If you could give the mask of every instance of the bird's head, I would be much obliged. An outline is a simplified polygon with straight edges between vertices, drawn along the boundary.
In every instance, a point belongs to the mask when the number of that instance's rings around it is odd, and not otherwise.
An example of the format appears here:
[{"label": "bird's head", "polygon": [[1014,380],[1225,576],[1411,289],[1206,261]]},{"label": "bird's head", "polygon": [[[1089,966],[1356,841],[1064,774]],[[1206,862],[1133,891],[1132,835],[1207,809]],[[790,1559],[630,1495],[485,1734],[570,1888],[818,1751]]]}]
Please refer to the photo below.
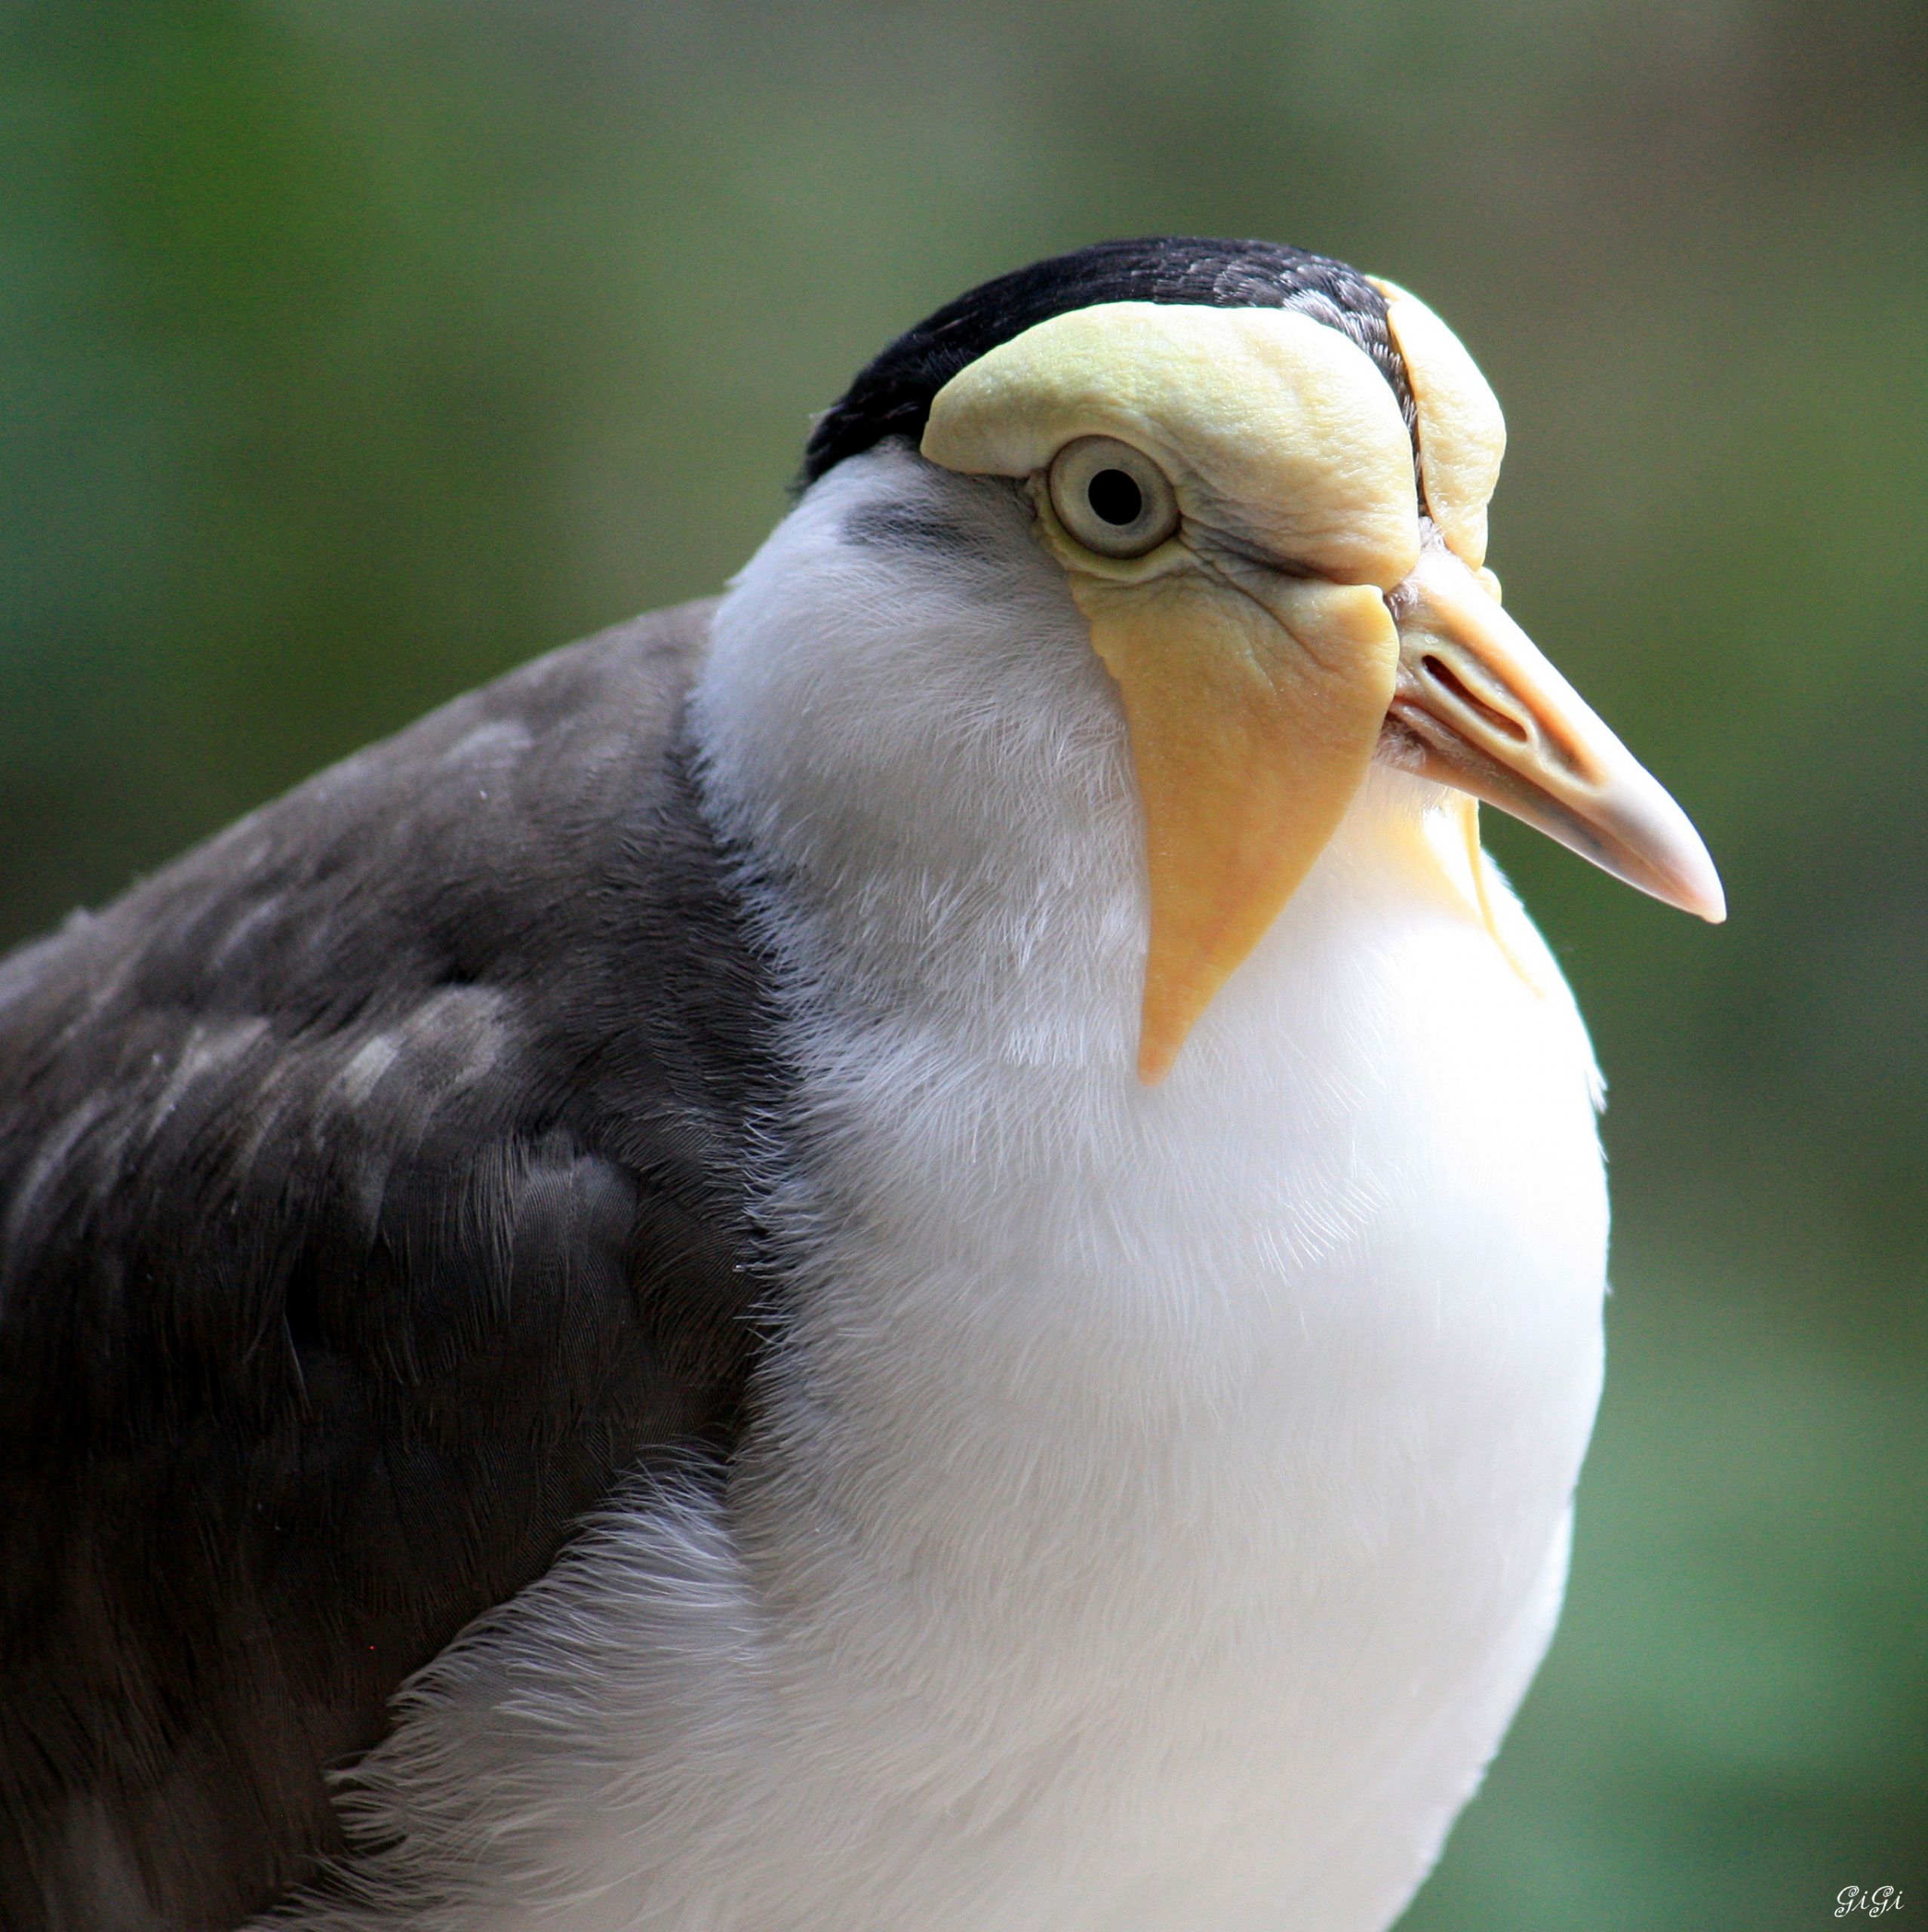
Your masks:
[{"label": "bird's head", "polygon": [[1144,817],[1151,917],[1139,1051],[1142,1078],[1161,1077],[1212,998],[1265,933],[1323,851],[1376,759],[1390,761],[1507,811],[1646,892],[1713,921],[1725,910],[1714,867],[1684,813],[1505,613],[1485,559],[1487,503],[1499,475],[1505,431],[1494,395],[1458,338],[1416,297],[1322,258],[1268,245],[1168,239],[1103,245],[986,285],[892,345],[816,428],[809,475],[891,435],[915,438],[925,461],[961,475],[1018,479],[1121,700]]}]

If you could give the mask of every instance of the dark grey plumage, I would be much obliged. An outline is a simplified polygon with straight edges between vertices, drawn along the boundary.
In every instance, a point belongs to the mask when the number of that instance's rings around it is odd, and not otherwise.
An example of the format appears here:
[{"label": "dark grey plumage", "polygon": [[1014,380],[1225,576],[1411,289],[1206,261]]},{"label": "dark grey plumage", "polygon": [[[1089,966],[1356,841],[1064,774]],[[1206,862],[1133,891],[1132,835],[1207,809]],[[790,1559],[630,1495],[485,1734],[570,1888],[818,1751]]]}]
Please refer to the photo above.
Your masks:
[{"label": "dark grey plumage", "polygon": [[752,1352],[756,1277],[743,1179],[745,1127],[778,1079],[761,983],[721,858],[697,810],[679,718],[709,611],[687,605],[546,657],[337,767],[228,831],[120,900],[0,966],[0,1918],[8,1932],[229,1926],[339,1842],[322,1776],[383,1734],[388,1697],[469,1620],[543,1571],[577,1521],[638,1463],[730,1441]]}]

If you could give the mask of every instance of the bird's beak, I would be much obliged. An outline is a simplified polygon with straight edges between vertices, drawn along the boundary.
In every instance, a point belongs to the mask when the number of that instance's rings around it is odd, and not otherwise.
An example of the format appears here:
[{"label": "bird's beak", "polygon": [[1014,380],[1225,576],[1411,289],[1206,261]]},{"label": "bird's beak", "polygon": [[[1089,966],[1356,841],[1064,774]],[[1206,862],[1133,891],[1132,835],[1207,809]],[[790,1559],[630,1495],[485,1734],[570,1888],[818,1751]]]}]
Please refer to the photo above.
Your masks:
[{"label": "bird's beak", "polygon": [[1725,918],[1724,891],[1707,848],[1680,808],[1554,669],[1473,571],[1442,544],[1427,543],[1417,567],[1388,598],[1399,628],[1398,666],[1387,727],[1404,740],[1419,773],[1505,811],[1640,891],[1714,923]]}]

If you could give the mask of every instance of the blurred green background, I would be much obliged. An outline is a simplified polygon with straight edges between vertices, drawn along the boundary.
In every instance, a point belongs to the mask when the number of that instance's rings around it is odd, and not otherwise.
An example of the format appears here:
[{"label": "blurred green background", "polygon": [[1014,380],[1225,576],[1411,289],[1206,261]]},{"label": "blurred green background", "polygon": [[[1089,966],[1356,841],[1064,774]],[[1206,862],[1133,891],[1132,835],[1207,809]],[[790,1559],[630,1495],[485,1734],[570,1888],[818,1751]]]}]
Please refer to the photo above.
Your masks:
[{"label": "blurred green background", "polygon": [[1841,1887],[1899,1884],[1928,1913],[1928,10],[1798,0],[1308,0],[780,5],[717,0],[60,0],[1,8],[0,942],[27,935],[341,752],[530,654],[641,608],[714,589],[779,516],[809,417],[883,341],[965,285],[1030,257],[1105,235],[1179,229],[1295,240],[1407,283],[1450,318],[1496,385],[1513,429],[1494,542],[1511,608],[1693,811],[1724,868],[1735,912],[1718,932],[1661,909],[1503,823],[1492,834],[1576,981],[1609,1073],[1618,1229],[1609,1394],[1585,1486],[1571,1605],[1549,1667],[1408,1925],[1428,1932],[1767,1932],[1829,1923]]}]

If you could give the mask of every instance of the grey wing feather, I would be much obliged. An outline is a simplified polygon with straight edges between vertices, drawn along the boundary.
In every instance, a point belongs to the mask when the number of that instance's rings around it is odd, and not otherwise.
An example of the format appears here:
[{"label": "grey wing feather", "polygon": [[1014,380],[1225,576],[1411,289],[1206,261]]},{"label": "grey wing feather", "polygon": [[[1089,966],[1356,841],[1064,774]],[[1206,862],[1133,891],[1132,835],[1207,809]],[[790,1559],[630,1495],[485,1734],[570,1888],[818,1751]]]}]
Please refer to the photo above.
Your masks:
[{"label": "grey wing feather", "polygon": [[324,1775],[382,1735],[390,1694],[470,1620],[542,1573],[580,1518],[638,1463],[732,1440],[754,1349],[755,1244],[743,1193],[744,1133],[776,1079],[765,988],[688,773],[679,719],[709,617],[693,605],[606,633],[470,695],[243,821],[109,907],[0,964],[0,1919],[10,1932],[227,1926],[263,1905],[340,1841]]}]

